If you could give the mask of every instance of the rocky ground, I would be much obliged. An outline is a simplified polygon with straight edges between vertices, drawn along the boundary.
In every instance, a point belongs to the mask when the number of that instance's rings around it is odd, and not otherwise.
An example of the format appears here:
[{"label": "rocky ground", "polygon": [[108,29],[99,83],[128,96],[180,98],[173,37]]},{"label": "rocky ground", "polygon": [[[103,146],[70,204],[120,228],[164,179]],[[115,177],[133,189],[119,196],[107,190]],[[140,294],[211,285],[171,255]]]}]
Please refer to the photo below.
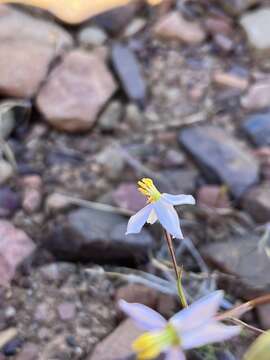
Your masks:
[{"label": "rocky ground", "polygon": [[[0,240],[0,331],[1,359],[32,360],[61,360],[72,359],[103,360],[130,359],[130,342],[139,333],[129,321],[123,322],[115,304],[118,298],[142,302],[169,316],[178,308],[172,283],[161,279],[169,273],[164,268],[168,255],[159,227],[145,228],[140,235],[124,236],[129,216],[145,204],[145,199],[136,191],[136,181],[143,176],[151,177],[162,191],[173,193],[191,193],[197,198],[197,206],[182,209],[181,214],[185,244],[176,244],[178,259],[185,267],[184,281],[191,300],[216,287],[225,289],[228,295],[224,307],[270,292],[269,270],[270,170],[270,8],[267,0],[185,1],[165,2],[160,8],[151,9],[140,1],[96,17],[76,27],[69,27],[41,11],[18,7],[0,6]],[[240,358],[255,334],[248,331],[240,339],[208,351],[206,359],[231,360]],[[270,328],[269,304],[259,308],[244,320],[266,329]],[[205,359],[201,353],[192,353],[190,360]],[[148,278],[144,271],[152,273],[156,278]]]}]

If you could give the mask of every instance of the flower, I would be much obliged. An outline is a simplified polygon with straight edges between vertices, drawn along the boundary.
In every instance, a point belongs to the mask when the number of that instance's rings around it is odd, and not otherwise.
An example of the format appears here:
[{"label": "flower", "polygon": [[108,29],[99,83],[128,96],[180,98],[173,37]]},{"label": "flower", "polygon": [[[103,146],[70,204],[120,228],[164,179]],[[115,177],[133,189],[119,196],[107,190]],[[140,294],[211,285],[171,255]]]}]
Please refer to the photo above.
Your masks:
[{"label": "flower", "polygon": [[127,228],[126,234],[139,233],[146,222],[152,224],[159,220],[164,229],[165,229],[173,236],[180,239],[184,237],[181,231],[178,215],[173,206],[187,204],[195,205],[195,199],[190,195],[175,195],[164,193],[160,193],[150,178],[144,178],[137,183],[139,184],[138,190],[148,198],[147,205],[130,218]]},{"label": "flower", "polygon": [[154,359],[161,353],[166,352],[166,360],[186,360],[183,350],[200,347],[205,345],[226,340],[240,333],[242,327],[238,326],[228,326],[223,324],[215,318],[216,313],[223,298],[223,291],[216,291],[195,302],[187,308],[177,313],[167,321],[158,313],[147,306],[137,303],[129,303],[123,300],[119,300],[119,308],[136,322],[139,327],[147,331],[138,338],[133,344],[133,349],[137,354],[139,360],[149,360]]}]

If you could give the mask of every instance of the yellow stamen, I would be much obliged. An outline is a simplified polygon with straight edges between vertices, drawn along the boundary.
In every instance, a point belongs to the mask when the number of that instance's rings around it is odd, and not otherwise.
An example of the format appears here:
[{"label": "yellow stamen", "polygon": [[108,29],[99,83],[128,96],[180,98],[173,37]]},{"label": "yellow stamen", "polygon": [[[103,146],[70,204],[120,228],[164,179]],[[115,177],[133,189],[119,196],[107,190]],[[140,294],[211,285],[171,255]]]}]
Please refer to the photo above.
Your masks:
[{"label": "yellow stamen", "polygon": [[180,346],[180,340],[178,335],[176,331],[170,323],[163,331],[153,332],[149,332],[145,333],[138,338],[133,344],[133,349],[137,354],[137,360],[151,360],[156,358],[162,352],[167,350],[171,346]]},{"label": "yellow stamen", "polygon": [[148,197],[148,202],[151,203],[155,202],[159,200],[161,196],[161,194],[155,186],[153,182],[150,178],[144,178],[137,182],[139,186],[138,189],[144,196]]}]

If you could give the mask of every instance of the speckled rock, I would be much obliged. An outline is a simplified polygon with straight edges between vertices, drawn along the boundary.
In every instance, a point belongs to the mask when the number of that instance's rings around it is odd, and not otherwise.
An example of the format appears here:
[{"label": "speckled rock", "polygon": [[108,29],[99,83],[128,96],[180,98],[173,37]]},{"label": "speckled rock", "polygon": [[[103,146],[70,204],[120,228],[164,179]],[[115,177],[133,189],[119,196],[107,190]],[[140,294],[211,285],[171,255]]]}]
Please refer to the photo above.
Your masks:
[{"label": "speckled rock", "polygon": [[38,108],[48,122],[53,126],[60,130],[71,132],[85,131],[91,129],[94,125],[98,114],[106,103],[116,90],[116,84],[112,76],[108,70],[103,60],[95,54],[88,53],[82,50],[74,50],[66,55],[61,63],[52,71],[47,82],[42,88],[38,96],[37,101]]}]

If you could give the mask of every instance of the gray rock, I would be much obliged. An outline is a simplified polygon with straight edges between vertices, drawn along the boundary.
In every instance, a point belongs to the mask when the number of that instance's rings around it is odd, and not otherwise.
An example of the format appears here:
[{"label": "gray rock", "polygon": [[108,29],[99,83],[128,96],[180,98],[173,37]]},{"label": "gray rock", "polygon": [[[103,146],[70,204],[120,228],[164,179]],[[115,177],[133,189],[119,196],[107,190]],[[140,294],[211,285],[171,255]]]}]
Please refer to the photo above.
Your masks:
[{"label": "gray rock", "polygon": [[122,118],[124,110],[123,107],[122,103],[118,101],[114,101],[109,104],[101,115],[98,122],[101,129],[105,131],[111,131],[116,130]]},{"label": "gray rock", "polygon": [[2,159],[0,159],[0,185],[3,185],[5,183],[13,176],[14,170],[11,164],[8,162]]},{"label": "gray rock", "polygon": [[259,81],[255,83],[251,86],[250,87],[246,95],[244,95],[241,99],[241,104],[245,109],[250,110],[259,110],[267,108],[270,106],[270,80],[266,78],[266,79]]},{"label": "gray rock", "polygon": [[247,134],[255,145],[260,146],[269,146],[270,144],[270,113],[268,112],[266,113],[260,113],[251,115],[243,124],[242,127],[243,129]]},{"label": "gray rock", "polygon": [[230,136],[220,128],[213,126],[200,126],[186,129],[180,132],[179,139],[180,144],[191,154],[205,176],[211,182],[221,182],[227,185],[234,196],[239,197],[253,185],[257,183],[259,179],[259,167],[255,158],[248,151],[244,149],[238,141]]},{"label": "gray rock", "polygon": [[85,131],[91,129],[94,125],[98,114],[109,99],[116,90],[116,84],[114,80],[102,59],[96,55],[80,50],[74,50],[66,55],[61,63],[52,71],[47,82],[43,87],[40,92],[37,99],[37,104],[39,109],[49,123],[60,130],[71,132],[76,132]]},{"label": "gray rock", "polygon": [[257,222],[262,223],[270,222],[270,187],[268,182],[259,186],[254,187],[249,191],[245,195],[242,202],[243,207]]},{"label": "gray rock", "polygon": [[144,105],[146,98],[146,86],[145,81],[142,75],[140,65],[134,53],[126,46],[119,43],[116,43],[112,48],[112,60],[115,71],[120,80],[125,93],[130,100],[136,102],[141,105]]},{"label": "gray rock", "polygon": [[250,7],[254,5],[259,4],[263,2],[263,0],[225,0],[227,1],[222,0],[218,0],[218,1],[224,8],[226,10],[231,14],[236,15],[238,15],[242,13]]},{"label": "gray rock", "polygon": [[235,275],[235,277],[230,277],[228,285],[233,288],[229,291],[238,296],[248,299],[270,292],[270,280],[269,276],[270,268],[270,263],[269,258],[265,249],[259,246],[259,239],[251,234],[247,234],[241,238],[219,243],[213,243],[205,246],[200,249],[202,254],[209,263],[225,273]]},{"label": "gray rock", "polygon": [[89,26],[84,28],[79,32],[78,39],[80,44],[85,47],[91,47],[100,46],[104,44],[106,42],[107,38],[107,34],[101,29],[97,27],[93,26]]},{"label": "gray rock", "polygon": [[153,248],[154,244],[154,240],[145,228],[139,235],[133,235],[125,236],[126,227],[127,223],[124,217],[119,215],[91,209],[80,209],[70,212],[66,219],[58,219],[53,225],[49,236],[46,242],[48,249],[61,259],[69,260],[105,262],[125,261],[133,261],[146,258],[149,250]]}]

